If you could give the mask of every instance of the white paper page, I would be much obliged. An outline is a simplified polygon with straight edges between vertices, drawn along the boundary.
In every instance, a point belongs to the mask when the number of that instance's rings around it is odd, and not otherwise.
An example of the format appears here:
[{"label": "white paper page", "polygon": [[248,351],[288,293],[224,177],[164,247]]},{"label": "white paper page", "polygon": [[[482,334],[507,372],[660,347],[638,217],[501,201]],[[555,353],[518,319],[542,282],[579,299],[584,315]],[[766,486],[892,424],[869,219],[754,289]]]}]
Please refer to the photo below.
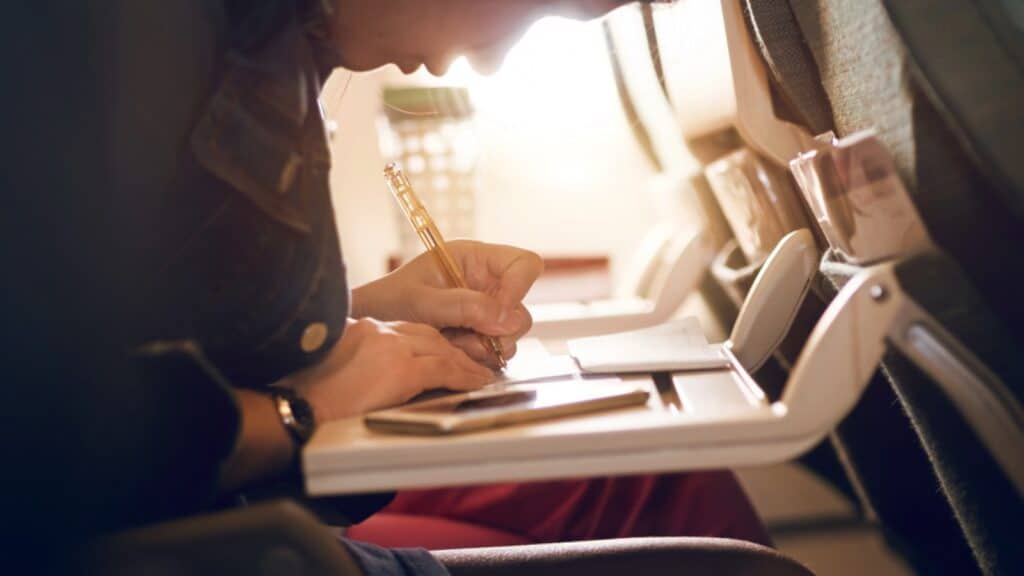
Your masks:
[{"label": "white paper page", "polygon": [[709,344],[696,318],[688,317],[649,328],[596,337],[574,339],[569,342],[569,348],[572,355],[585,372],[597,373],[610,372],[638,372],[720,368],[729,366],[729,362],[718,344]]},{"label": "white paper page", "polygon": [[518,341],[517,346],[517,353],[508,363],[505,369],[497,375],[493,385],[502,385],[564,377],[579,377],[581,373],[577,364],[571,356],[562,354],[550,354],[541,342],[533,337]]}]

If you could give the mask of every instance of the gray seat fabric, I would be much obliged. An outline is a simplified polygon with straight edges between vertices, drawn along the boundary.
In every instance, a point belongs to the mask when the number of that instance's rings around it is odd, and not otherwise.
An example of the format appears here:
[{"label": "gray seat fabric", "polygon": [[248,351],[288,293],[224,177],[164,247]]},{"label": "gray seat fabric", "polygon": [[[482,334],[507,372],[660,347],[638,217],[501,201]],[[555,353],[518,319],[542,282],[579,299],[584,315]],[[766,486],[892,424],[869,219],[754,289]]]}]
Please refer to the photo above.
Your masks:
[{"label": "gray seat fabric", "polygon": [[[941,391],[941,387],[900,354],[892,353],[886,358],[885,365],[894,390],[905,408],[926,453],[933,464],[942,492],[946,496],[981,571],[987,574],[1018,574],[1024,572],[1024,549],[1019,542],[1019,520],[1024,509],[1020,494],[996,462],[989,447],[980,439],[952,400]],[[1020,362],[1019,348],[1006,332],[990,306],[974,291],[957,264],[940,255],[902,262],[897,269],[897,277],[907,293],[1000,377],[1010,396],[1004,402],[1020,405],[1024,388],[1024,365]],[[1009,452],[1019,458],[1024,452],[1024,446],[1018,446]]]},{"label": "gray seat fabric", "polygon": [[814,135],[833,129],[832,111],[828,98],[824,92],[815,63],[801,33],[793,11],[787,2],[746,0],[744,4],[745,14],[752,33],[764,58],[774,78],[778,79],[775,85],[784,100],[784,117],[796,116],[797,121],[807,127]]},{"label": "gray seat fabric", "polygon": [[939,115],[915,75],[906,48],[880,0],[789,0],[817,67],[832,109],[836,131],[840,136],[873,127],[892,153],[897,166],[936,242],[959,262],[988,301],[1001,303],[1012,327],[1024,323],[1024,301],[1016,297],[1016,286],[1006,280],[1005,261],[1024,247],[1024,236],[998,185],[964,151],[964,141],[957,136],[956,128]]}]

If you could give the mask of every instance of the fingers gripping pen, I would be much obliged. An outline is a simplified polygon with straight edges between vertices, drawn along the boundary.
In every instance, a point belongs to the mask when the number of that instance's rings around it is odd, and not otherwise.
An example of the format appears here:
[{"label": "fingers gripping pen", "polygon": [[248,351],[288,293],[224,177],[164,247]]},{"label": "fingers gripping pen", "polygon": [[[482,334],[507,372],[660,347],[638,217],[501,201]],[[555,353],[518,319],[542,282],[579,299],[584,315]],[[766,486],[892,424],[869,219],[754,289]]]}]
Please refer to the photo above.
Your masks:
[{"label": "fingers gripping pen", "polygon": [[[441,234],[426,209],[416,196],[407,178],[397,163],[391,162],[384,169],[385,179],[389,188],[426,248],[432,254],[451,286],[458,288],[469,288],[460,268],[448,249]],[[494,337],[481,334],[480,338],[486,348],[494,354],[500,367],[504,368],[506,364],[502,347],[499,341]]]}]

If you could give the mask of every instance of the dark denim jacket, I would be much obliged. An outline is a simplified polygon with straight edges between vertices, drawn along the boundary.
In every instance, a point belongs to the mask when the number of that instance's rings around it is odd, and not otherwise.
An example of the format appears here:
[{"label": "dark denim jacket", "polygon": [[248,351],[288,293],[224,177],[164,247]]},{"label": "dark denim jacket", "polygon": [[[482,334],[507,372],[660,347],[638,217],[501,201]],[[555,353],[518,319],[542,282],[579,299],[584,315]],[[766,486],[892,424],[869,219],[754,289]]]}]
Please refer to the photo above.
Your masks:
[{"label": "dark denim jacket", "polygon": [[176,304],[160,322],[172,332],[196,339],[212,361],[237,386],[264,386],[320,358],[342,334],[348,310],[348,295],[328,185],[330,159],[324,127],[316,97],[319,92],[319,76],[309,41],[299,27],[292,24],[253,54],[230,54],[224,74],[190,138],[191,156],[184,186],[215,196],[217,202],[204,202],[207,211],[190,223],[196,229],[184,250],[172,256],[157,286],[169,288],[166,299]]},{"label": "dark denim jacket", "polygon": [[[349,296],[328,184],[330,157],[318,97],[322,73],[332,65],[330,49],[309,33],[290,1],[266,1],[250,11],[258,25],[245,27],[228,19],[230,32],[246,32],[228,44],[227,55],[219,61],[186,142],[182,141],[178,169],[171,184],[155,192],[158,216],[138,241],[145,245],[138,268],[141,288],[146,291],[146,317],[139,320],[135,345],[141,362],[154,365],[151,374],[191,373],[188,384],[154,377],[145,383],[166,406],[189,406],[192,401],[204,404],[162,429],[147,429],[154,445],[175,445],[176,461],[165,464],[167,474],[152,491],[196,495],[160,515],[193,512],[211,504],[219,465],[230,454],[240,422],[230,387],[264,388],[287,375],[322,359],[342,334],[349,309]],[[339,500],[329,504],[350,520],[358,520],[386,502],[386,497]],[[285,478],[285,493],[301,494],[298,477]],[[190,359],[204,368],[185,372],[172,367]]]}]

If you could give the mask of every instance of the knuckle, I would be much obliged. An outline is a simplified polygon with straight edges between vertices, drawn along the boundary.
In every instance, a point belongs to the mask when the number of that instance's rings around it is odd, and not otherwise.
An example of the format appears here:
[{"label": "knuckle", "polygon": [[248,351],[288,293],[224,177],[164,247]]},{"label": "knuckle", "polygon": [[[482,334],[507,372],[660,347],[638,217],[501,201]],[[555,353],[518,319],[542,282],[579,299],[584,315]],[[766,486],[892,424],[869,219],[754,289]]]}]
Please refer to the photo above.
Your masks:
[{"label": "knuckle", "polygon": [[532,328],[533,324],[533,320],[532,315],[527,308],[523,306],[520,313],[523,323],[523,333],[528,332]]},{"label": "knuckle", "polygon": [[525,257],[538,272],[542,272],[544,268],[544,260],[540,255],[533,251],[525,250]]},{"label": "knuckle", "polygon": [[425,336],[433,338],[443,338],[442,332],[435,327],[428,324],[411,324],[410,326],[415,328],[417,332]]},{"label": "knuckle", "polygon": [[369,318],[362,318],[357,320],[350,326],[348,328],[352,333],[358,336],[363,337],[369,336],[377,331],[377,322]]},{"label": "knuckle", "polygon": [[513,341],[503,343],[502,347],[505,356],[510,357],[515,355],[517,351],[517,342]]},{"label": "knuckle", "polygon": [[364,335],[366,331],[365,323],[361,320],[357,320],[349,324],[346,328],[346,332],[350,335],[357,337]]},{"label": "knuckle", "polygon": [[464,249],[468,248],[473,247],[479,243],[475,241],[463,238],[457,238],[459,239],[454,239],[447,243],[449,247],[456,249]]}]

